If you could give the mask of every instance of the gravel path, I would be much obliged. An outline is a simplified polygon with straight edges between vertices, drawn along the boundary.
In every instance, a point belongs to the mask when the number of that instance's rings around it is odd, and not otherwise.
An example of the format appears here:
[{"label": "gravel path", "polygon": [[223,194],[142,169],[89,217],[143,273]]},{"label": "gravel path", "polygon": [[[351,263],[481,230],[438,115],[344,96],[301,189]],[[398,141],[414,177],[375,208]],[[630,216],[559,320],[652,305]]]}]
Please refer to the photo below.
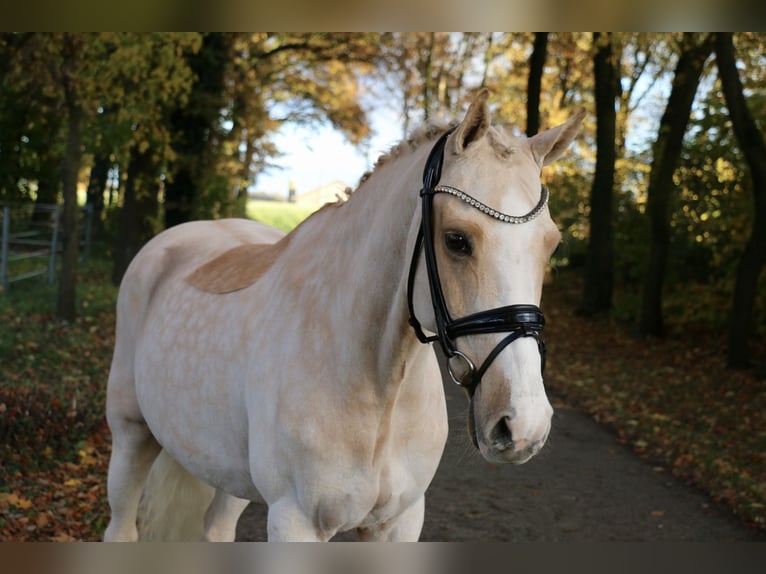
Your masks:
[{"label": "gravel path", "polygon": [[[439,468],[426,496],[426,515],[421,541],[500,541],[505,542],[666,541],[719,542],[757,540],[766,541],[766,534],[749,529],[702,493],[680,482],[660,468],[653,467],[616,441],[615,437],[584,414],[569,407],[554,397],[554,424],[548,443],[541,453],[523,466],[498,466],[487,463],[474,450],[465,432],[466,402],[461,390],[449,384],[446,389],[450,424],[450,437]],[[245,512],[238,526],[237,539],[245,541],[266,540],[266,506],[252,503]],[[343,534],[336,539],[353,540],[353,534]]]}]

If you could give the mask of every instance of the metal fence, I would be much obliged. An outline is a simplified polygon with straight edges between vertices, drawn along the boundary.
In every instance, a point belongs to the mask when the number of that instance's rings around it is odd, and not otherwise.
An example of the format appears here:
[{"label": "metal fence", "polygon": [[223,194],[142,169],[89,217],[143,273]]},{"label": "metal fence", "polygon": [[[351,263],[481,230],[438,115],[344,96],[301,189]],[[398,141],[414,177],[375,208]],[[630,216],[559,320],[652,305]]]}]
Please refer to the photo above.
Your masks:
[{"label": "metal fence", "polygon": [[[0,225],[1,229],[0,250],[0,286],[2,294],[7,291],[10,284],[42,275],[47,275],[47,282],[54,283],[56,273],[56,259],[61,251],[63,235],[61,227],[61,218],[62,206],[58,205],[25,204],[2,207]],[[92,211],[91,206],[81,207],[81,258],[86,263],[89,256],[91,237]]]}]

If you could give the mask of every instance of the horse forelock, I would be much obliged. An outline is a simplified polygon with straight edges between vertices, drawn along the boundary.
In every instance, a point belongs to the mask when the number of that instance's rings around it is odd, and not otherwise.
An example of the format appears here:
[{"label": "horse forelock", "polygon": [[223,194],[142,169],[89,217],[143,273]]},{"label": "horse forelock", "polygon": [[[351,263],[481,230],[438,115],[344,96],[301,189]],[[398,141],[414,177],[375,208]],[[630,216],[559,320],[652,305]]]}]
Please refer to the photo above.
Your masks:
[{"label": "horse forelock", "polygon": [[500,159],[505,160],[518,151],[518,144],[514,140],[513,136],[509,137],[508,130],[503,127],[492,126],[488,133],[488,139],[492,149]]}]

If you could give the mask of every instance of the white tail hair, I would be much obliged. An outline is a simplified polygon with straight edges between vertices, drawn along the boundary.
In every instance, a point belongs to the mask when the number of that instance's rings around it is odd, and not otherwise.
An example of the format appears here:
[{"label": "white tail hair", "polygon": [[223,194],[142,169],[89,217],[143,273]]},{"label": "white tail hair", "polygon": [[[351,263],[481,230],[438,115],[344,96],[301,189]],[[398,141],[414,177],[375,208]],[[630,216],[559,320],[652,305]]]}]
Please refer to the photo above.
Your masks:
[{"label": "white tail hair", "polygon": [[213,498],[215,492],[214,488],[197,479],[182,467],[164,448],[157,457],[148,475],[138,510],[138,519],[139,539],[143,541],[203,541],[203,528],[205,513]]}]

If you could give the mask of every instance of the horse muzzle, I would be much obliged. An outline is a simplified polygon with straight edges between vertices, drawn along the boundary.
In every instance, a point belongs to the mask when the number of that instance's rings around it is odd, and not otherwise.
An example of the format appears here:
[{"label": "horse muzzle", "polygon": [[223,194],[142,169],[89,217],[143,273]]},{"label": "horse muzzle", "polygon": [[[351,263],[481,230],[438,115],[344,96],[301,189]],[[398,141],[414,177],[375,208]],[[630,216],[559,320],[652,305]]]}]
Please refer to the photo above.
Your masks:
[{"label": "horse muzzle", "polygon": [[553,410],[545,396],[538,399],[528,399],[509,411],[487,419],[486,423],[476,416],[476,396],[473,396],[469,409],[469,434],[475,446],[487,461],[493,463],[501,463],[522,464],[528,461],[542,449],[549,435]]}]

